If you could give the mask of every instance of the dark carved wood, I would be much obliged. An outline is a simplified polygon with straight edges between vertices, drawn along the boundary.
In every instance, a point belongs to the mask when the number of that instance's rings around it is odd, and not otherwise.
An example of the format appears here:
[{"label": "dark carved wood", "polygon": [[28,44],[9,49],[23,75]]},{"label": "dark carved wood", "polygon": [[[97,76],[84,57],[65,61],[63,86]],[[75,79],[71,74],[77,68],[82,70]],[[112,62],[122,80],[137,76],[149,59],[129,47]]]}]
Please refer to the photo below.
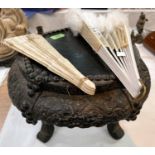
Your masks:
[{"label": "dark carved wood", "polygon": [[142,11],[137,22],[136,26],[137,34],[133,33],[135,32],[133,30],[131,34],[132,40],[133,43],[137,43],[138,44],[143,43],[144,38],[143,33],[145,24],[148,20],[143,12]]},{"label": "dark carved wood", "polygon": [[54,131],[54,126],[52,124],[48,124],[43,122],[41,129],[37,135],[37,138],[43,142],[47,142],[52,136]]},{"label": "dark carved wood", "polygon": [[9,73],[8,82],[9,94],[11,98],[13,103],[22,113],[23,117],[25,117],[28,124],[29,123],[36,124],[38,120],[41,120],[43,123],[41,130],[37,136],[41,141],[46,142],[49,140],[53,133],[54,129],[53,125],[60,126],[66,126],[70,128],[77,127],[83,128],[87,128],[93,126],[100,127],[107,124],[109,125],[107,127],[109,132],[113,138],[117,139],[121,138],[124,134],[118,123],[121,120],[135,120],[140,112],[142,106],[148,95],[150,88],[150,78],[148,70],[146,66],[139,56],[137,49],[134,47],[135,54],[140,74],[140,76],[146,87],[146,93],[141,100],[137,100],[132,98],[112,72],[105,68],[105,72],[102,74],[91,75],[87,74],[88,77],[95,83],[97,87],[96,94],[93,96],[86,95],[77,88],[62,78],[50,72],[45,68],[24,56],[18,54],[17,58],[13,64]]},{"label": "dark carved wood", "polygon": [[124,132],[122,128],[120,126],[118,122],[113,122],[115,123],[111,123],[107,124],[107,128],[109,133],[112,137],[113,138],[117,140],[123,137],[124,136]]}]

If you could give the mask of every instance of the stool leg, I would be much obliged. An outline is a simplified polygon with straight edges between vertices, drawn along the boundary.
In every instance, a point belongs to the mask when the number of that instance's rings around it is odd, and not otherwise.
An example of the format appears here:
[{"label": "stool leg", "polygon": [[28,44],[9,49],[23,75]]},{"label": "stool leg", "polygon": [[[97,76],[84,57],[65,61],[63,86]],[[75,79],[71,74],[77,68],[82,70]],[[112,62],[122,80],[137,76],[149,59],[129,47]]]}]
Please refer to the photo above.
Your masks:
[{"label": "stool leg", "polygon": [[48,140],[52,137],[54,130],[54,126],[52,124],[48,124],[44,122],[42,122],[42,126],[41,129],[37,135],[37,138],[41,141],[45,143],[48,141],[50,141]]},{"label": "stool leg", "polygon": [[113,138],[117,140],[122,138],[124,136],[124,132],[122,128],[120,126],[118,122],[113,122],[115,123],[111,123],[107,124],[107,128],[109,133]]}]

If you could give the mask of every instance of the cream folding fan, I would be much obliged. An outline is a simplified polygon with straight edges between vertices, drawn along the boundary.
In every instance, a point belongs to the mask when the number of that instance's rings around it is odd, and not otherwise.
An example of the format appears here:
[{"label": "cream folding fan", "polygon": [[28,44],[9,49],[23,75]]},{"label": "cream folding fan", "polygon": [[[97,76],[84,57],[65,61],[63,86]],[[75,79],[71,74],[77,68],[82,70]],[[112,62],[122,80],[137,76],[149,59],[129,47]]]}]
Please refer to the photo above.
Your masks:
[{"label": "cream folding fan", "polygon": [[[135,59],[128,27],[123,19],[119,20],[117,16],[117,22],[113,20],[114,19],[107,15],[106,19],[104,18],[107,25],[99,26],[99,21],[97,17],[96,16],[89,13],[86,14],[82,12],[72,10],[68,13],[75,19],[71,20],[70,17],[68,21],[68,25],[73,31],[74,32],[79,32],[81,35],[88,43],[93,49],[115,74],[122,83],[126,88],[131,95],[131,96],[135,98],[139,96],[142,88],[142,84],[140,83],[140,79]],[[107,23],[111,22],[112,24],[110,25]],[[100,30],[101,26],[102,28],[102,33]],[[80,25],[77,28],[76,25]],[[111,28],[107,27],[111,25]]]},{"label": "cream folding fan", "polygon": [[34,34],[28,34],[30,35],[25,35],[17,37],[9,38],[4,40],[4,44],[11,48],[25,55],[39,63],[46,67],[49,70],[62,77],[73,84],[81,89],[81,90],[90,95],[94,95],[95,91],[95,86],[93,82],[92,82],[78,71],[70,62],[66,59],[53,47],[40,35]]}]

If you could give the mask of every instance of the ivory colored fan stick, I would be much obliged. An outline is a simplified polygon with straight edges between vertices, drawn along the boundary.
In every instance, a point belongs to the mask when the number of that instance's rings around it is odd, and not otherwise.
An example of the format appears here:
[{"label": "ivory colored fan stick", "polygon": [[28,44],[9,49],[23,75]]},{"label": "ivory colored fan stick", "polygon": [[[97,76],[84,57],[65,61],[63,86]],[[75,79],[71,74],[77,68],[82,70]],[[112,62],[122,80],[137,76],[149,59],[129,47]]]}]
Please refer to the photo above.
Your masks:
[{"label": "ivory colored fan stick", "polygon": [[137,95],[133,89],[132,87],[127,87],[131,85],[129,78],[126,73],[124,69],[115,61],[111,54],[107,51],[106,47],[101,40],[102,36],[93,31],[93,29],[88,26],[85,22],[83,22],[83,26],[80,32],[79,32],[81,35],[88,43],[100,57],[100,58],[106,62],[111,69],[121,81],[123,84],[128,90],[133,97],[137,96]]},{"label": "ivory colored fan stick", "polygon": [[[81,12],[74,10],[76,11],[69,12],[72,17],[73,21],[72,20],[68,20],[68,26],[72,29],[74,36],[78,32],[86,41],[99,56],[109,67],[115,74],[125,87],[131,95],[131,96],[135,98],[140,95],[142,86],[140,82],[140,80],[138,70],[136,65],[136,61],[134,57],[134,52],[132,48],[131,39],[128,30],[127,26],[127,22],[125,18],[121,18],[120,13],[119,15],[114,13],[110,14],[106,17],[106,24],[103,24],[103,26],[98,26],[98,21],[96,16],[92,14],[86,14],[81,11]],[[66,17],[66,21],[68,19],[67,15]],[[115,18],[118,17],[120,18]]]},{"label": "ivory colored fan stick", "polygon": [[36,34],[31,34],[29,35],[25,35],[17,37],[9,38],[5,39],[3,43],[9,47],[14,49],[39,63],[45,67],[49,70],[62,77],[76,86],[86,93],[90,95],[94,95],[95,93],[95,88],[96,90],[95,84],[82,74],[65,58],[53,47],[41,36]]}]

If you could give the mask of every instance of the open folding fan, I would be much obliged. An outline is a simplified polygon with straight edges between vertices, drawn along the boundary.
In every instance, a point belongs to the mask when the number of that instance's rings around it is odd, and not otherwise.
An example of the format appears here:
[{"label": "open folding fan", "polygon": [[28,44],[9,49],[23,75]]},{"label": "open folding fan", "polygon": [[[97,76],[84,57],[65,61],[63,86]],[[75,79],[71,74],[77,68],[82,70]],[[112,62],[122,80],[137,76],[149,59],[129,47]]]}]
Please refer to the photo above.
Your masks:
[{"label": "open folding fan", "polygon": [[40,35],[34,34],[27,34],[29,35],[25,35],[17,37],[9,38],[5,39],[3,43],[8,46],[34,60],[44,66],[49,70],[62,77],[73,84],[81,89],[81,90],[90,95],[94,95],[95,93],[95,84],[92,82],[78,71],[69,61],[65,58],[52,46]]},{"label": "open folding fan", "polygon": [[[109,13],[105,19],[105,17],[101,17],[99,18],[92,14],[88,13],[84,13],[80,11],[74,10],[70,10],[68,14],[66,19],[69,27],[72,29],[75,34],[80,33],[81,35],[88,43],[93,49],[115,74],[122,83],[126,88],[131,95],[131,96],[135,98],[139,96],[142,86],[140,79],[139,74],[136,63],[133,50],[128,26],[127,21],[123,14],[114,12],[115,13]],[[71,17],[68,19],[69,14]],[[103,20],[103,22],[100,21]]]}]

